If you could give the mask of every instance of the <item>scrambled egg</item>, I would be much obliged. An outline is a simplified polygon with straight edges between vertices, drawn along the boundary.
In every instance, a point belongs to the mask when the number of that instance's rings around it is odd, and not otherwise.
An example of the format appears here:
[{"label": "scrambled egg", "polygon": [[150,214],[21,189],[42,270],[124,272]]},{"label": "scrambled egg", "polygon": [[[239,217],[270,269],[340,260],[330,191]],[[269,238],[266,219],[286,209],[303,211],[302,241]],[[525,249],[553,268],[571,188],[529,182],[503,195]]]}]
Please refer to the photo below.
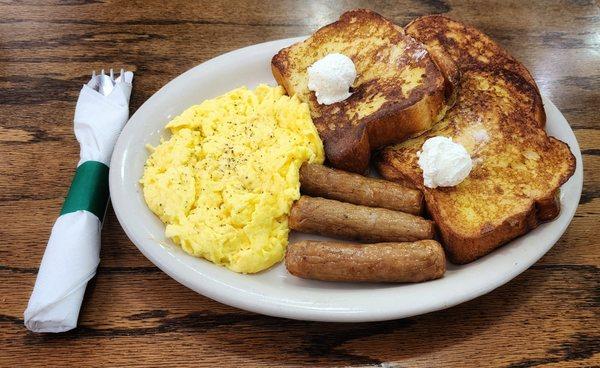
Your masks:
[{"label": "scrambled egg", "polygon": [[287,218],[293,201],[299,198],[299,168],[304,161],[322,163],[324,159],[323,146],[310,116],[308,106],[294,97],[285,96],[283,88],[262,85],[252,91],[242,87],[216,98],[191,107],[168,123],[172,136],[153,149],[147,161],[141,182],[145,200],[150,208],[166,225],[166,235],[188,253],[227,267],[235,272],[254,273],[268,268],[283,259],[289,232]]}]

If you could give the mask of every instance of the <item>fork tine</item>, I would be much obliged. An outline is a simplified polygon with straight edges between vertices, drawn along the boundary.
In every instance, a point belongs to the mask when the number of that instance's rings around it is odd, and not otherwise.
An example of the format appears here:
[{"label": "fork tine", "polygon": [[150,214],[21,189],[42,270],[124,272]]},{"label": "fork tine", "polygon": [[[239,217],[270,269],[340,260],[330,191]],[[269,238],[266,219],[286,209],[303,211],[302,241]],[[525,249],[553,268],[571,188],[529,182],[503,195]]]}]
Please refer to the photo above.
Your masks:
[{"label": "fork tine", "polygon": [[103,68],[101,71],[101,76],[104,76],[105,75],[105,71]]},{"label": "fork tine", "polygon": [[96,73],[95,70],[93,70],[92,75],[92,77],[96,77]]},{"label": "fork tine", "polygon": [[110,78],[114,83],[114,75],[113,68],[111,68],[109,72],[110,74]]}]

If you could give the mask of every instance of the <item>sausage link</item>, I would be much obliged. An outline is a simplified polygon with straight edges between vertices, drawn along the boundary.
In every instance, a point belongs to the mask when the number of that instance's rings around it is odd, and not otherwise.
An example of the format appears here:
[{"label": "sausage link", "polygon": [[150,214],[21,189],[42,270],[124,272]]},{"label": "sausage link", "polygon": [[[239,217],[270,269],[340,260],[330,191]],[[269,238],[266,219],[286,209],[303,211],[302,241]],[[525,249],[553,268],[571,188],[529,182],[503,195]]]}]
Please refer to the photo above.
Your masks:
[{"label": "sausage link", "polygon": [[289,218],[289,227],[294,230],[327,236],[373,242],[387,242],[414,241],[424,239],[432,239],[434,235],[434,226],[432,222],[411,214],[380,208],[375,208],[357,205],[321,198],[302,196],[293,204]]},{"label": "sausage link", "polygon": [[322,197],[365,206],[386,208],[413,214],[421,214],[423,202],[422,194],[419,190],[405,187],[397,183],[385,180],[367,177],[360,175],[330,168],[323,165],[305,163],[300,170],[301,190],[303,194],[318,197]]},{"label": "sausage link", "polygon": [[444,252],[440,244],[432,239],[414,242],[363,244],[353,244],[323,241],[302,241],[288,245],[285,260],[286,267],[291,274],[302,278],[329,281],[368,282],[418,282],[440,278],[445,272],[445,257]]}]

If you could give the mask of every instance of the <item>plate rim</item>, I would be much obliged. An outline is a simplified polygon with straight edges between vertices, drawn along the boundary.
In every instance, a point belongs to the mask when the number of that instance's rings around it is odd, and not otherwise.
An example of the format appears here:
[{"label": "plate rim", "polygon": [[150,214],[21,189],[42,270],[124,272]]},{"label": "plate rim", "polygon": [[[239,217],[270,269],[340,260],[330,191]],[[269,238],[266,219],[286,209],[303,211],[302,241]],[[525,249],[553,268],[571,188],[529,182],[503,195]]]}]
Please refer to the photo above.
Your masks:
[{"label": "plate rim", "polygon": [[[213,278],[207,277],[214,285],[207,287],[200,286],[173,266],[173,262],[179,262],[173,257],[157,257],[156,252],[142,245],[147,240],[142,240],[132,228],[124,214],[124,209],[119,201],[123,200],[119,174],[123,175],[122,163],[127,146],[123,146],[124,139],[134,128],[130,121],[143,114],[145,108],[172,86],[185,79],[200,68],[213,67],[221,61],[237,54],[271,47],[285,43],[289,44],[303,40],[306,36],[275,40],[248,46],[222,54],[193,67],[172,79],[145,101],[130,118],[116,143],[110,166],[109,183],[114,211],[121,226],[128,237],[146,258],[176,281],[200,294],[227,305],[261,314],[292,319],[335,322],[364,322],[389,320],[423,314],[451,307],[484,295],[503,285],[528,269],[551,249],[564,233],[570,224],[578,207],[583,185],[582,160],[579,145],[572,129],[564,116],[548,98],[542,96],[546,112],[553,109],[566,123],[570,133],[574,138],[574,145],[568,145],[576,159],[576,170],[570,180],[575,180],[577,203],[568,215],[568,220],[543,252],[521,264],[513,271],[495,279],[478,289],[443,302],[433,303],[427,307],[419,306],[413,308],[385,309],[374,311],[343,309],[337,310],[333,309],[325,311],[304,306],[300,306],[278,299],[268,298],[263,295],[256,295],[252,298],[242,298],[226,292],[221,292],[222,288],[236,288]],[[554,221],[565,215],[565,209],[561,202],[561,214]],[[160,245],[155,249],[164,249]]]}]

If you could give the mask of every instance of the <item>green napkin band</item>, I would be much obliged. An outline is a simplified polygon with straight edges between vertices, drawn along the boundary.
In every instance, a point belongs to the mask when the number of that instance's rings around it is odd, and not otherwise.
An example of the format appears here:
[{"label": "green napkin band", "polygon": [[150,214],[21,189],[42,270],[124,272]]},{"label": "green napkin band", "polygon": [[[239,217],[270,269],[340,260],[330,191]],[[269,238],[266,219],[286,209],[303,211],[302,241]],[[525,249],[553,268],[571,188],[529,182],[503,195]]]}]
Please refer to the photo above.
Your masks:
[{"label": "green napkin band", "polygon": [[68,193],[61,210],[61,215],[81,210],[89,211],[94,214],[102,221],[104,216],[109,196],[108,178],[109,172],[109,167],[102,163],[95,161],[86,161],[77,168]]}]

